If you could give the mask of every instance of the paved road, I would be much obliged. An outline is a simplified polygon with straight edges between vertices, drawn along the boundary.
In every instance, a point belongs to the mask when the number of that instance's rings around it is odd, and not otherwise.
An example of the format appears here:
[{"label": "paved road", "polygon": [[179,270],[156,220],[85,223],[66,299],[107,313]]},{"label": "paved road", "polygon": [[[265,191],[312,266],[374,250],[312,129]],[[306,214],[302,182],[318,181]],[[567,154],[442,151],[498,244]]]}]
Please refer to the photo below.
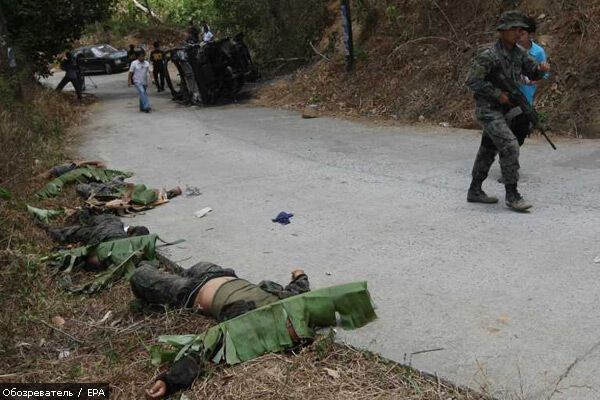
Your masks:
[{"label": "paved road", "polygon": [[[529,142],[522,150],[523,192],[536,206],[527,216],[510,212],[501,204],[490,206],[467,204],[465,198],[469,172],[478,144],[478,132],[437,128],[381,128],[328,118],[304,120],[293,112],[237,105],[203,109],[183,107],[169,101],[168,94],[152,95],[153,114],[139,114],[134,90],[124,87],[125,75],[94,76],[100,101],[83,129],[82,156],[105,159],[111,166],[135,171],[137,181],[168,188],[177,185],[199,187],[202,196],[175,198],[171,203],[136,218],[166,239],[186,238],[187,242],[170,250],[174,258],[186,266],[201,259],[235,267],[241,275],[257,281],[266,278],[285,282],[292,267],[304,267],[316,287],[354,280],[368,280],[380,319],[363,330],[342,336],[349,342],[473,388],[483,387],[500,398],[539,399],[600,399],[600,265],[592,262],[600,253],[600,141],[558,141],[559,151],[553,152],[544,141]],[[283,209],[295,214],[289,226],[274,225],[270,219]],[[486,187],[489,193],[502,194],[497,165]],[[202,220],[192,216],[194,212],[208,206],[215,210]]]}]

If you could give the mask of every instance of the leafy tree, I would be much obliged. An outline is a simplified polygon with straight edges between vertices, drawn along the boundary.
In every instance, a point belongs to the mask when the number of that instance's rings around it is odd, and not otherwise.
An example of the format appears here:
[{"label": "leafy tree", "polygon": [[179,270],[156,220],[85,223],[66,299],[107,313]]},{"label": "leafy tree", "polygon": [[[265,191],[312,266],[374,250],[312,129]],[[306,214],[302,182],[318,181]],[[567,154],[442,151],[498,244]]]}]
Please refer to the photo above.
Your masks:
[{"label": "leafy tree", "polygon": [[0,8],[5,20],[9,46],[14,47],[21,66],[25,65],[28,72],[36,72],[46,76],[49,72],[48,66],[58,54],[66,49],[82,35],[86,25],[109,17],[114,0],[0,0]]},{"label": "leafy tree", "polygon": [[280,57],[304,57],[312,53],[309,42],[313,42],[319,38],[330,16],[327,7],[327,2],[320,0],[212,0],[218,17],[217,25],[231,35],[241,31],[246,33],[251,47],[258,51],[259,59],[268,60]]},{"label": "leafy tree", "polygon": [[[255,61],[259,62],[282,58],[308,57],[313,53],[309,43],[319,39],[323,30],[332,16],[327,8],[328,2],[323,0],[138,0],[152,9],[166,23],[186,29],[191,18],[198,26],[206,20],[218,37],[231,36],[241,32],[246,33],[246,39],[255,56]],[[134,23],[139,26],[140,22],[136,16],[141,15],[139,9],[131,9],[132,0],[118,0],[119,6],[115,16],[116,21],[129,26],[134,26],[127,21],[135,17]]]}]

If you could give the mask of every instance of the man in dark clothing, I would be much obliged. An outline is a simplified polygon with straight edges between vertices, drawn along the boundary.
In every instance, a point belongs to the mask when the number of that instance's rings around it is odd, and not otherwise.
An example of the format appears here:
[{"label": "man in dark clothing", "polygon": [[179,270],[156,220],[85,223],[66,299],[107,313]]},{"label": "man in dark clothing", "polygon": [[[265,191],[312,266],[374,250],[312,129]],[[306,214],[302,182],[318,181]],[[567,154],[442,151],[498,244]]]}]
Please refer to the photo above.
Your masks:
[{"label": "man in dark clothing", "polygon": [[136,270],[130,281],[134,295],[146,303],[165,305],[176,308],[194,308],[220,321],[228,320],[251,310],[291,296],[310,291],[310,285],[307,277],[303,270],[297,269],[292,272],[292,281],[285,287],[270,281],[263,281],[256,285],[237,277],[234,270],[229,268],[225,269],[215,264],[208,262],[199,262],[190,268],[181,270],[178,274],[158,271],[153,265],[141,263]]},{"label": "man in dark clothing", "polygon": [[160,47],[160,43],[157,41],[153,43],[154,48],[150,55],[150,60],[152,64],[153,70],[153,75],[154,81],[157,87],[158,92],[164,91],[165,83],[165,55],[164,51]]},{"label": "man in dark clothing", "polygon": [[188,35],[186,39],[186,42],[191,43],[199,43],[200,41],[200,31],[194,22],[191,18],[189,25],[188,31]]},{"label": "man in dark clothing", "polygon": [[56,91],[59,92],[67,85],[65,84],[71,83],[75,89],[78,99],[82,100],[81,75],[80,67],[77,61],[69,51],[65,55],[65,59],[61,63],[61,69],[65,71],[65,75],[56,88]]},{"label": "man in dark clothing", "polygon": [[82,67],[84,57],[82,52],[81,52],[77,54],[76,58],[76,62],[79,67],[79,71],[78,78],[80,82],[80,87],[82,92],[86,91],[85,78],[85,76],[84,71]]},{"label": "man in dark clothing", "polygon": [[526,16],[518,11],[509,11],[502,14],[497,30],[499,31],[499,40],[490,48],[477,55],[470,69],[467,85],[474,93],[477,118],[483,128],[482,141],[472,171],[472,181],[467,194],[467,202],[496,203],[499,199],[487,195],[482,189],[482,184],[487,177],[495,156],[499,154],[503,180],[506,190],[505,202],[508,207],[516,211],[526,211],[533,206],[526,202],[517,190],[519,175],[519,141],[508,125],[506,117],[516,105],[511,104],[507,93],[497,86],[498,79],[501,75],[518,83],[522,74],[533,80],[541,79],[551,67],[546,63],[538,64],[517,46],[522,30],[527,28]]},{"label": "man in dark clothing", "polygon": [[127,56],[129,64],[130,64],[138,58],[138,53],[135,49],[135,46],[132,44],[130,44],[129,49],[127,53]]},{"label": "man in dark clothing", "polygon": [[[250,311],[286,298],[311,291],[307,275],[300,269],[292,271],[292,281],[285,287],[270,281],[263,281],[257,285],[237,277],[233,269],[225,269],[210,262],[201,262],[177,274],[162,273],[149,264],[142,261],[130,279],[132,290],[136,297],[147,303],[165,305],[178,308],[193,308],[220,321],[229,320]],[[158,399],[190,386],[202,371],[202,367],[191,357],[185,357],[173,365],[170,371],[158,376],[153,386],[145,392],[148,399]],[[299,340],[292,326],[288,324],[288,332],[295,341]]]},{"label": "man in dark clothing", "polygon": [[84,210],[78,213],[77,217],[78,223],[73,225],[60,228],[46,228],[50,236],[55,240],[62,244],[74,244],[79,243],[87,245],[92,245],[107,241],[121,239],[132,236],[140,236],[149,234],[149,230],[143,226],[137,226],[125,227],[121,220],[113,215],[109,214],[93,215]]}]

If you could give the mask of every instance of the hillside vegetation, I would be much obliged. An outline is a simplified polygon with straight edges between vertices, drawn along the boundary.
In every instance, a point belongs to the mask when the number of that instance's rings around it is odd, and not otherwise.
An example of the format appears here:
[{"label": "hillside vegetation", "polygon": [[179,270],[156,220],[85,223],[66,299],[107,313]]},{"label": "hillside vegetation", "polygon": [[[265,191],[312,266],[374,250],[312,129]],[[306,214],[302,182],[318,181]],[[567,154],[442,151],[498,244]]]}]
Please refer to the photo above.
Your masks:
[{"label": "hillside vegetation", "polygon": [[[343,52],[341,45],[341,26],[339,19],[326,30],[318,45],[321,55],[314,54],[313,63],[289,77],[265,88],[260,95],[260,103],[302,109],[308,104],[317,104],[321,112],[360,117],[394,119],[406,122],[423,121],[440,123],[445,122],[458,127],[475,128],[472,98],[464,84],[470,63],[477,51],[496,40],[495,28],[499,15],[505,10],[519,8],[538,19],[538,40],[547,50],[553,69],[551,77],[542,83],[537,100],[537,108],[546,115],[553,129],[577,137],[600,137],[600,83],[598,79],[600,75],[600,3],[596,0],[567,1],[553,0],[526,0],[522,1],[482,0],[446,1],[438,0],[355,0],[354,6],[356,53],[357,63],[355,72],[349,76],[344,73]],[[330,2],[330,13],[338,13],[338,2]]]}]

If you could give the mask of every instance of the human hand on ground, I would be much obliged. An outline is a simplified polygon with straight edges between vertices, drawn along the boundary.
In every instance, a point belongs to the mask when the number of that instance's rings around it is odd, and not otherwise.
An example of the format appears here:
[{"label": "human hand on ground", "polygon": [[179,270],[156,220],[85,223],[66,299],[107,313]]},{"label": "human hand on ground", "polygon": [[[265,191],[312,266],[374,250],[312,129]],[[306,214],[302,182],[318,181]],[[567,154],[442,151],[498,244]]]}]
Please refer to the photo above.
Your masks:
[{"label": "human hand on ground", "polygon": [[167,388],[165,382],[161,380],[157,380],[153,385],[153,386],[145,391],[147,400],[156,400],[161,399],[165,396]]}]

